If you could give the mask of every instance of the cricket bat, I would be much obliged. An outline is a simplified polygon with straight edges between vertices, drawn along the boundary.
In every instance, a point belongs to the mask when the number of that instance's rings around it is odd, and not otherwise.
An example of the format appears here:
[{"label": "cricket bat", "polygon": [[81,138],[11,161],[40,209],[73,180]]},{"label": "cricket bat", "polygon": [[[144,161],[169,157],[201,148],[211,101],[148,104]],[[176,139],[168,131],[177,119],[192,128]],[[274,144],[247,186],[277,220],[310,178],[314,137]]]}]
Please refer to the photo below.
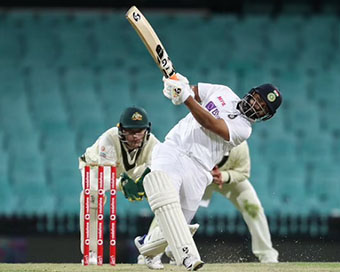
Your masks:
[{"label": "cricket bat", "polygon": [[157,35],[148,21],[144,16],[138,9],[136,6],[133,6],[127,11],[126,16],[127,20],[128,20],[140,37],[143,42],[156,63],[166,78],[177,79],[175,69],[167,53]]}]

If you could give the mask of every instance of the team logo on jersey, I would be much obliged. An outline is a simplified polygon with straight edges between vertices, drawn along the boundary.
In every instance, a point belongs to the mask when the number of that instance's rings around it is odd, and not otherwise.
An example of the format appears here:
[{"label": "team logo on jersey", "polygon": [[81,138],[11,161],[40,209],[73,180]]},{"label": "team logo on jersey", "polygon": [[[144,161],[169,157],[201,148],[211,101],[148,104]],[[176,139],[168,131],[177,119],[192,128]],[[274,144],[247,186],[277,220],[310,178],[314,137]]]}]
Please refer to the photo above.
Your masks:
[{"label": "team logo on jersey", "polygon": [[273,102],[275,101],[278,96],[279,98],[279,92],[278,94],[277,90],[273,90],[275,91],[268,93],[267,98],[269,102]]},{"label": "team logo on jersey", "polygon": [[211,114],[215,116],[215,117],[219,117],[219,111],[214,103],[215,102],[210,101],[209,104],[208,102],[206,106],[205,106],[208,111],[212,113]]},{"label": "team logo on jersey", "polygon": [[135,112],[132,116],[131,119],[134,121],[140,121],[144,118],[143,117],[139,112]]}]

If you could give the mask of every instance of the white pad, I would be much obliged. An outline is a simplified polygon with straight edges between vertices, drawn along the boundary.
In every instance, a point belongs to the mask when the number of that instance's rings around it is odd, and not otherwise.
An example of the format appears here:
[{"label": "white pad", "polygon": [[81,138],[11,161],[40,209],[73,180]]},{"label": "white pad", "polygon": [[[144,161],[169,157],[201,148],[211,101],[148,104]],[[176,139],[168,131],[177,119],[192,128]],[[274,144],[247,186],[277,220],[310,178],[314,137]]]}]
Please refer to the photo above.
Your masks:
[{"label": "white pad", "polygon": [[153,171],[146,176],[143,184],[147,195],[150,206],[155,215],[160,228],[173,253],[177,265],[183,264],[183,260],[190,255],[200,259],[199,253],[188,227],[180,205],[179,197],[170,179],[166,173],[161,171]]},{"label": "white pad", "polygon": [[[167,241],[165,239],[163,234],[158,225],[155,225],[149,232],[144,239],[144,243],[142,246],[138,247],[139,253],[145,256],[154,257],[161,253],[163,253],[168,245]],[[190,232],[192,236],[194,235],[199,227],[199,224],[191,224],[193,225],[188,225],[189,229]]]},{"label": "white pad", "polygon": [[[90,251],[97,253],[97,215],[98,205],[97,192],[95,191],[91,191],[90,194]],[[83,253],[84,241],[84,195],[82,190],[80,197],[80,248],[82,253]]]}]

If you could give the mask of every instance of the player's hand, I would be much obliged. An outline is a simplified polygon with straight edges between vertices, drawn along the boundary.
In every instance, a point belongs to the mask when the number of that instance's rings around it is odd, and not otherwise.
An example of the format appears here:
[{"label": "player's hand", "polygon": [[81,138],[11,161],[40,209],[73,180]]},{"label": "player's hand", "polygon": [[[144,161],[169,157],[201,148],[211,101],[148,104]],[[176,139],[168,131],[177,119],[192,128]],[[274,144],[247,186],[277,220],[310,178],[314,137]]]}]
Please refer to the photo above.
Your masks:
[{"label": "player's hand", "polygon": [[174,80],[169,78],[165,78],[163,77],[164,86],[163,93],[168,99],[171,99],[173,104],[178,105],[179,105],[185,102],[189,96],[194,96],[194,94],[189,85],[189,82],[187,78],[178,73],[176,73],[178,80]]},{"label": "player's hand", "polygon": [[218,167],[216,165],[211,172],[211,173],[213,177],[213,182],[218,185],[219,189],[222,189],[223,185],[222,174]]},{"label": "player's hand", "polygon": [[143,184],[144,179],[147,174],[151,172],[150,168],[148,167],[146,167],[146,168],[140,177],[136,179],[136,182],[138,190],[138,195],[141,197],[145,197],[143,196],[147,197],[145,193],[144,187]]},{"label": "player's hand", "polygon": [[125,197],[126,198],[130,201],[140,201],[143,199],[144,193],[144,188],[142,193],[140,190],[141,190],[139,185],[136,182],[136,181],[129,177],[127,173],[126,174],[125,172],[121,174],[120,179],[120,184]]}]

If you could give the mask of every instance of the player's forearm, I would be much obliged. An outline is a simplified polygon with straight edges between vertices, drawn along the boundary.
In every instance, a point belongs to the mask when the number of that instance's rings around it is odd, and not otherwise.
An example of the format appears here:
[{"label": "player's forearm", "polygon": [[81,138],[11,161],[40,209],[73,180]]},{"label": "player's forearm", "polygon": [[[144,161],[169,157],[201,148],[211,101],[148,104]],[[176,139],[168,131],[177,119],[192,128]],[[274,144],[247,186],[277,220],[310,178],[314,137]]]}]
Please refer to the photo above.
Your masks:
[{"label": "player's forearm", "polygon": [[236,183],[241,182],[249,178],[249,173],[245,172],[243,172],[232,170],[224,170],[226,171],[221,171],[222,177],[223,182],[226,183],[230,184],[231,183]]},{"label": "player's forearm", "polygon": [[217,134],[226,140],[229,141],[229,132],[227,127],[225,123],[222,119],[216,119],[197,102],[193,97],[189,96],[189,98],[185,101],[185,105],[187,106],[198,123],[201,125],[205,128]]}]

